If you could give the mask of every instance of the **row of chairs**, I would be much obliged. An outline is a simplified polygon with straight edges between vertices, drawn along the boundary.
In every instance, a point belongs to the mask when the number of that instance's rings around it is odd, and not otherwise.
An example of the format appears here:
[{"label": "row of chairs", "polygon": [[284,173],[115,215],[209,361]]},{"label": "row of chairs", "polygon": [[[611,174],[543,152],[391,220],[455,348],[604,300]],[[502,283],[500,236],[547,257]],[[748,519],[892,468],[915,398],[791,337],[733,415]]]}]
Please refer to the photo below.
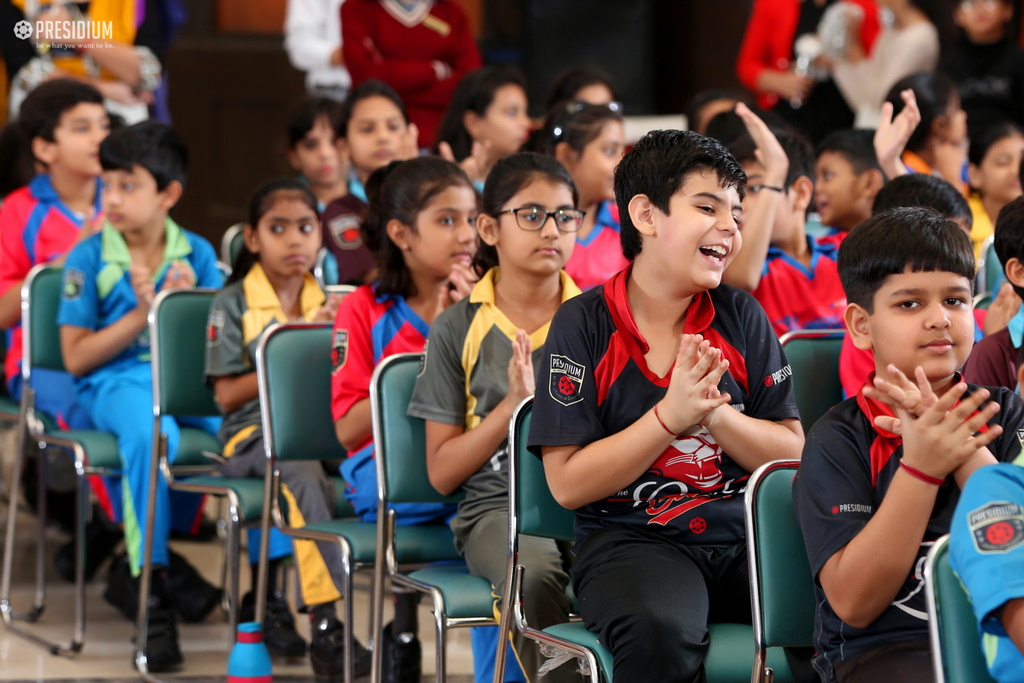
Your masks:
[{"label": "row of chairs", "polygon": [[[258,522],[266,532],[272,523],[295,537],[339,542],[349,575],[343,590],[347,622],[352,625],[351,572],[373,568],[372,639],[380,643],[385,580],[431,595],[435,616],[438,681],[445,680],[445,632],[448,628],[493,623],[491,585],[468,574],[454,550],[450,529],[446,525],[400,527],[388,502],[455,502],[459,496],[442,497],[430,486],[426,473],[423,423],[405,415],[419,363],[418,353],[387,358],[375,371],[370,389],[379,483],[377,525],[354,520],[340,495],[336,521],[291,529],[283,512],[275,466],[277,459],[328,459],[342,456],[330,419],[330,326],[293,323],[271,327],[260,342],[257,365],[268,461],[267,480],[230,480],[214,475],[202,451],[219,452],[219,445],[209,435],[183,430],[182,448],[174,464],[168,462],[159,425],[160,416],[216,415],[216,406],[202,376],[206,321],[214,291],[189,290],[161,293],[151,312],[155,429],[154,457],[172,486],[228,497],[229,614],[236,613],[238,536],[241,526]],[[810,644],[814,603],[809,570],[788,493],[795,462],[768,465],[752,477],[747,494],[755,625],[713,624],[707,667],[710,681],[792,680],[780,647]],[[578,656],[581,669],[595,681],[612,679],[610,655],[578,620],[539,631],[530,627],[522,612],[522,567],[518,565],[518,539],[521,534],[568,540],[572,538],[572,513],[558,506],[548,491],[540,462],[524,450],[532,406],[529,400],[518,408],[510,427],[511,476],[508,586],[501,618],[503,635],[513,625],[529,636]],[[59,269],[39,268],[26,281],[23,300],[26,374],[34,367],[63,368],[55,323],[60,281]],[[79,476],[79,530],[83,529],[88,497],[85,474],[116,473],[119,463],[111,434],[49,431],[34,424],[31,392],[27,391],[19,410],[23,437],[67,449],[74,455]],[[834,375],[839,350],[835,333],[800,333],[784,340],[807,425],[837,401],[835,387],[814,389],[808,379]],[[37,569],[37,603],[27,616],[9,609],[10,567],[15,515],[10,515],[0,603],[8,627],[17,616],[39,618],[44,593],[41,558]],[[75,635],[69,647],[56,646],[20,628],[13,629],[58,654],[75,654],[81,649],[84,633],[84,582],[82,578],[82,536],[80,532]],[[146,601],[140,599],[137,665],[147,679],[144,654]],[[256,595],[266,595],[265,548]],[[495,680],[500,680],[505,649],[503,640]],[[374,648],[375,673],[380,671],[380,648]],[[347,680],[352,681],[352,661],[348,661]],[[152,509],[146,517],[151,534]]]}]

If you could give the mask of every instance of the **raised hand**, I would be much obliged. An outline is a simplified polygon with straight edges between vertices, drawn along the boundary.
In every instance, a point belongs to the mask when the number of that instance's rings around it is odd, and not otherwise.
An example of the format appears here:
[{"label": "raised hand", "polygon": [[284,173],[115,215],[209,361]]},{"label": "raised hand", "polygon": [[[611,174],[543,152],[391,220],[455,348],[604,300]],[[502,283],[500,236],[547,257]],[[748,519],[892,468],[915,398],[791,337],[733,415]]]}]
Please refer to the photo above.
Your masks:
[{"label": "raised hand", "polygon": [[757,158],[765,168],[765,184],[776,186],[784,185],[789,168],[790,162],[783,148],[766,124],[743,103],[738,103],[735,108],[735,112],[742,120],[756,147],[755,154]]},{"label": "raised hand", "polygon": [[343,298],[341,294],[334,293],[328,295],[324,304],[316,313],[313,320],[319,322],[333,322],[337,315],[338,308]]},{"label": "raised hand", "polygon": [[513,352],[508,369],[509,390],[508,397],[513,406],[518,405],[521,401],[535,393],[535,377],[532,362],[532,343],[529,336],[523,329],[517,330],[516,339],[512,342]]},{"label": "raised hand", "polygon": [[179,261],[174,261],[169,267],[161,290],[172,289],[190,289],[194,287],[196,283],[195,277],[192,270]]},{"label": "raised hand", "polygon": [[882,105],[880,121],[873,140],[877,158],[881,168],[889,180],[907,173],[901,162],[901,156],[911,136],[922,119],[913,90],[908,89],[899,93],[905,105],[899,115],[893,118],[893,106],[888,101]]},{"label": "raised hand", "polygon": [[453,151],[447,142],[441,142],[438,147],[438,151],[441,157],[459,165],[467,175],[471,182],[484,182],[493,164],[490,160],[491,141],[482,142],[474,141],[469,155],[460,162],[456,162]]},{"label": "raised hand", "polygon": [[729,366],[729,362],[723,359],[721,350],[713,347],[699,335],[683,334],[671,376],[670,384],[665,396],[659,403],[659,416],[669,429],[678,434],[703,421],[715,409],[729,402],[731,396],[717,392],[717,385]]}]

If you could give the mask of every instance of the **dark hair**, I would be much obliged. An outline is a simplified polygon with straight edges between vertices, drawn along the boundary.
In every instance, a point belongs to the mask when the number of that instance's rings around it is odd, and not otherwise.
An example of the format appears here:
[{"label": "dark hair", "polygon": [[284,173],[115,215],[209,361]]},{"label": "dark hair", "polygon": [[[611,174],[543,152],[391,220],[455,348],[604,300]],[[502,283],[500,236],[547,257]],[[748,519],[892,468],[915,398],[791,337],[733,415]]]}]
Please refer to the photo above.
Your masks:
[{"label": "dark hair", "polygon": [[[1020,197],[1005,205],[999,212],[994,229],[994,249],[1005,272],[1006,266],[1010,259],[1015,258],[1024,264],[1024,197]],[[1024,297],[1024,288],[1012,285],[1018,296]]]},{"label": "dark hair", "polygon": [[1014,136],[1024,137],[1024,129],[1013,121],[1004,120],[987,127],[983,130],[971,136],[968,155],[968,161],[976,166],[980,166],[991,147],[1001,140]]},{"label": "dark hair", "polygon": [[348,127],[356,105],[361,101],[373,97],[383,97],[393,102],[400,111],[406,123],[410,121],[403,101],[396,91],[390,86],[380,80],[370,80],[363,83],[351,91],[341,107],[336,122],[335,132],[338,138],[347,138]]},{"label": "dark hair", "polygon": [[337,101],[322,97],[307,97],[300,101],[291,112],[288,123],[289,149],[294,148],[314,127],[320,118],[325,118],[332,131],[336,133],[341,111],[341,106]]},{"label": "dark hair", "polygon": [[910,89],[914,92],[921,115],[921,120],[908,141],[906,149],[915,152],[922,150],[931,133],[932,126],[936,119],[947,114],[951,104],[959,95],[955,84],[946,74],[938,72],[921,72],[902,78],[890,90],[885,100],[893,105],[893,117],[897,116],[905,106],[900,94],[903,90]]},{"label": "dark hair", "polygon": [[[706,130],[703,134],[718,141],[727,146],[744,135],[748,135],[745,123],[734,110],[729,110],[717,114],[709,120]],[[791,134],[797,132],[794,128],[775,113],[770,111],[766,112],[754,108],[750,108],[767,126],[774,135]]]},{"label": "dark hair", "polygon": [[858,304],[869,313],[873,313],[874,295],[890,276],[903,273],[908,267],[914,272],[944,271],[963,277],[971,283],[975,273],[975,263],[972,244],[969,238],[954,221],[929,208],[919,207],[903,207],[876,214],[853,229],[841,244],[838,257],[838,272],[848,302]]},{"label": "dark hair", "polygon": [[[282,177],[267,182],[258,188],[250,201],[248,209],[248,228],[255,231],[261,218],[272,208],[279,199],[278,195],[284,193],[296,196],[318,216],[318,201],[307,183],[299,178],[289,177]],[[232,271],[226,284],[241,281],[258,261],[258,255],[250,251],[244,242],[232,265]]]},{"label": "dark hair", "polygon": [[167,125],[153,120],[148,120],[118,130],[107,136],[100,145],[99,154],[101,165],[104,171],[119,170],[130,171],[138,164],[152,175],[159,191],[163,191],[174,180],[185,186],[187,162],[187,149],[181,137]]},{"label": "dark hair", "polygon": [[616,169],[614,181],[615,194],[620,216],[620,237],[623,254],[631,262],[642,251],[642,237],[630,220],[628,206],[634,196],[644,194],[662,212],[668,214],[670,200],[680,189],[689,174],[706,170],[716,173],[721,187],[734,187],[742,200],[746,189],[746,176],[741,167],[721,143],[713,139],[690,131],[655,130],[642,137],[623,158]]},{"label": "dark hair", "polygon": [[608,121],[623,121],[621,111],[612,109],[607,106],[589,104],[579,100],[560,103],[549,112],[545,120],[541,139],[542,147],[538,152],[553,155],[559,142],[565,142],[577,154],[582,154],[587,145],[600,135]]},{"label": "dark hair", "polygon": [[[789,166],[784,187],[788,191],[799,177],[807,177],[813,183],[815,179],[815,157],[813,149],[808,141],[802,136],[796,133],[781,133],[776,136],[780,144],[789,160]],[[749,134],[745,134],[727,146],[733,157],[741,164],[757,160],[755,153],[757,147]]]},{"label": "dark hair", "polygon": [[364,244],[373,254],[378,270],[377,293],[399,295],[405,298],[415,296],[417,291],[401,250],[387,235],[387,223],[396,219],[416,233],[416,217],[436,195],[449,187],[463,186],[472,190],[472,184],[462,169],[457,165],[437,157],[419,157],[406,161],[394,161],[369,175],[366,185],[368,208],[360,229]]},{"label": "dark hair", "polygon": [[30,142],[37,136],[53,143],[55,130],[64,113],[83,103],[103,105],[103,97],[96,88],[81,81],[65,78],[59,78],[43,82],[29,93],[21,105],[17,121],[22,128],[23,133]]},{"label": "dark hair", "polygon": [[827,152],[842,156],[852,167],[854,172],[858,175],[870,170],[881,170],[874,147],[874,131],[870,130],[849,128],[836,131],[830,134],[821,141],[816,150],[816,158]]},{"label": "dark hair", "polygon": [[598,84],[606,86],[612,94],[613,100],[617,98],[617,93],[608,75],[596,66],[586,65],[569,69],[563,72],[551,83],[543,100],[544,111],[549,111],[556,105],[561,102],[575,99],[578,92],[585,87]]},{"label": "dark hair", "polygon": [[464,113],[471,111],[479,116],[484,116],[499,89],[507,85],[515,85],[526,91],[525,77],[518,67],[511,65],[495,65],[481,68],[465,75],[457,85],[443,117],[438,125],[433,153],[437,153],[441,142],[447,142],[450,146],[456,161],[461,161],[471,154],[473,140],[463,123]]},{"label": "dark hair", "polygon": [[958,189],[942,178],[925,174],[907,174],[898,177],[884,185],[875,198],[872,209],[873,216],[896,208],[917,207],[928,208],[951,220],[964,220],[970,227],[973,223],[973,217],[969,204]]},{"label": "dark hair", "polygon": [[691,130],[695,130],[704,107],[713,102],[723,100],[731,100],[737,102],[742,102],[750,107],[754,107],[754,101],[747,91],[738,89],[712,89],[700,92],[691,98],[687,103],[684,110],[687,120],[687,124]]},{"label": "dark hair", "polygon": [[[554,158],[531,152],[521,152],[499,160],[488,175],[483,193],[481,213],[497,219],[505,204],[523,188],[535,181],[541,180],[564,185],[570,190],[574,207],[578,204],[579,198],[577,189],[571,177],[563,165]],[[480,276],[499,264],[497,248],[480,241],[472,263]]]},{"label": "dark hair", "polygon": [[0,135],[0,200],[15,190],[28,184],[35,175],[35,164],[31,151],[31,143],[25,136],[20,125],[16,122],[12,122],[5,127]]}]

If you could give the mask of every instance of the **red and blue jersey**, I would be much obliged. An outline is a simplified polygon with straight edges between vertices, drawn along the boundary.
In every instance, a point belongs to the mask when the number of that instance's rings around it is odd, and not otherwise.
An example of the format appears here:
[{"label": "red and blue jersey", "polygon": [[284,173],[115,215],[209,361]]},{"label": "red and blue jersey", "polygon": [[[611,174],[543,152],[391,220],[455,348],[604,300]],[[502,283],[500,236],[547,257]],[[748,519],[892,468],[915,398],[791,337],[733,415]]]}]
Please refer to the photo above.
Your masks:
[{"label": "red and blue jersey", "polygon": [[[370,382],[374,368],[384,358],[399,353],[421,353],[424,349],[429,332],[429,325],[411,308],[403,297],[396,295],[377,295],[375,285],[362,285],[342,300],[335,321],[332,346],[332,414],[335,421],[344,416],[354,404],[369,397]],[[373,444],[371,439],[359,448],[360,452]]]},{"label": "red and blue jersey", "polygon": [[[21,283],[33,266],[51,261],[66,254],[76,243],[85,217],[76,215],[59,197],[48,174],[39,174],[28,185],[13,192],[6,198],[0,211],[0,296]],[[9,330],[5,371],[8,383],[21,372],[22,336],[20,323]],[[100,213],[101,193],[98,181],[95,202],[95,212]]]},{"label": "red and blue jersey", "polygon": [[849,231],[838,229],[840,228],[829,227],[827,233],[817,239],[818,243],[824,245],[833,245],[837,250],[848,234],[849,236]]},{"label": "red and blue jersey", "polygon": [[[663,398],[670,384],[671,371],[660,377],[645,362],[649,347],[638,328],[627,297],[628,268],[601,287],[564,302],[554,316],[539,365],[529,449],[540,457],[543,446],[586,446],[629,428]],[[679,435],[637,480],[603,500],[578,507],[575,512],[575,540],[578,544],[591,533],[614,523],[654,530],[683,545],[724,547],[742,543],[744,536],[743,494],[750,473],[730,457],[705,427],[695,426]],[[732,408],[756,419],[779,421],[798,417],[791,381],[792,371],[763,311],[749,294],[727,284],[695,295],[687,310],[683,333],[702,334],[731,364],[717,387],[730,396]]]},{"label": "red and blue jersey", "polygon": [[807,236],[807,240],[811,253],[809,268],[777,247],[769,247],[761,280],[753,295],[763,307],[777,335],[781,336],[791,330],[825,328],[842,328],[846,299],[838,274],[837,263],[838,247]]},{"label": "red and blue jersey", "polygon": [[618,208],[613,202],[603,202],[599,208],[594,228],[586,237],[577,239],[572,256],[565,266],[565,270],[581,290],[586,291],[604,283],[614,275],[625,268],[629,263],[622,253],[620,237],[620,224]]}]

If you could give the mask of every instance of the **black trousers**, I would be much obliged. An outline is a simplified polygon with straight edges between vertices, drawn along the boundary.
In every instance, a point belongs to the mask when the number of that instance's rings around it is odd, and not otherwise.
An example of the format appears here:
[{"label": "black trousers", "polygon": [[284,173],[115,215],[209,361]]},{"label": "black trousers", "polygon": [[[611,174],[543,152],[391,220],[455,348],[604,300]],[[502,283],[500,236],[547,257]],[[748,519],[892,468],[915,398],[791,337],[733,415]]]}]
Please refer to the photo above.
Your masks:
[{"label": "black trousers", "polygon": [[723,548],[687,547],[670,542],[661,532],[623,525],[612,525],[592,534],[576,546],[576,562],[572,572],[581,615],[587,627],[598,634],[600,642],[613,653],[615,683],[647,681],[690,683],[704,681],[703,661],[709,645],[707,623],[712,622],[751,623],[748,564],[745,543]]},{"label": "black trousers", "polygon": [[834,669],[838,683],[931,683],[934,679],[934,670],[929,640],[914,640],[901,642],[872,649],[836,663]]}]

